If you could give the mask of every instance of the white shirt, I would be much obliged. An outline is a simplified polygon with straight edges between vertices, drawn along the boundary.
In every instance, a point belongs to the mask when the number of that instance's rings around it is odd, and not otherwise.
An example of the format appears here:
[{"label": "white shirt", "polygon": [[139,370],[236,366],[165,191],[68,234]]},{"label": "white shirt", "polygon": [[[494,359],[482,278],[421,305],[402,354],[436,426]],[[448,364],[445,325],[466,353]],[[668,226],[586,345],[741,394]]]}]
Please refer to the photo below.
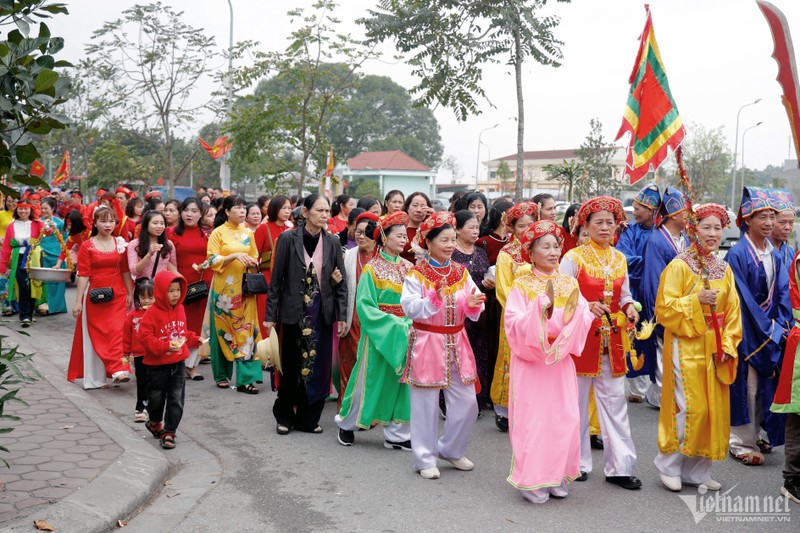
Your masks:
[{"label": "white shirt", "polygon": [[756,253],[764,267],[766,274],[768,287],[772,285],[773,280],[775,276],[775,270],[773,256],[774,245],[770,241],[769,239],[765,239],[765,249],[762,251],[757,248],[747,233],[746,237]]}]

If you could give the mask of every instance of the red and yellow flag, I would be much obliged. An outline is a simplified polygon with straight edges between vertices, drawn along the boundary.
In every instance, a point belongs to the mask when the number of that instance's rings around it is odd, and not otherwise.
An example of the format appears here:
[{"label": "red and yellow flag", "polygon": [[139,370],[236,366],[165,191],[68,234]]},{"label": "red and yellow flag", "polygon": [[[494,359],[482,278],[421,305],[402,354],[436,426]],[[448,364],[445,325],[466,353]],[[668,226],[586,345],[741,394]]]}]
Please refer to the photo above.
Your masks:
[{"label": "red and yellow flag", "polygon": [[210,145],[201,138],[197,138],[202,147],[208,152],[211,157],[215,160],[222,156],[230,149],[231,145],[227,136],[220,136],[215,141],[213,145]]},{"label": "red and yellow flag", "polygon": [[669,87],[666,73],[655,37],[651,15],[646,5],[647,17],[635,63],[629,80],[631,87],[621,127],[617,136],[617,141],[627,132],[632,133],[627,149],[625,174],[629,177],[631,185],[642,178],[651,170],[655,171],[666,158],[670,151],[679,147],[685,136],[685,129]]},{"label": "red and yellow flag", "polygon": [[326,174],[327,177],[331,177],[333,174],[335,166],[333,147],[330,147],[327,159]]},{"label": "red and yellow flag", "polygon": [[69,178],[70,168],[70,159],[69,152],[65,151],[62,161],[56,171],[52,182],[52,186],[57,186]]},{"label": "red and yellow flag", "polygon": [[40,178],[44,175],[45,171],[45,167],[36,159],[33,163],[29,172],[30,175]]}]

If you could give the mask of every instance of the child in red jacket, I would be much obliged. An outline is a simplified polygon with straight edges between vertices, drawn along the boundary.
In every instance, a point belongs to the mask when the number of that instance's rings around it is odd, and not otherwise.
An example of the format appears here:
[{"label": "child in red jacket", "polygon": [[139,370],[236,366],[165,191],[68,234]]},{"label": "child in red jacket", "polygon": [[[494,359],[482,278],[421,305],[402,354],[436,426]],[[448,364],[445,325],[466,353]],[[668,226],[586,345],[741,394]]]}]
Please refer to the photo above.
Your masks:
[{"label": "child in red jacket", "polygon": [[137,385],[137,393],[134,422],[140,423],[148,421],[147,402],[147,373],[143,358],[145,351],[139,337],[139,324],[147,309],[155,303],[153,281],[148,278],[138,278],[135,284],[133,296],[135,308],[127,314],[123,329],[123,362],[129,364],[133,363]]},{"label": "child in red jacket", "polygon": [[182,417],[185,394],[185,375],[184,360],[189,356],[189,348],[197,348],[200,343],[199,337],[192,331],[187,328],[185,312],[182,303],[186,293],[187,284],[184,278],[179,274],[165,270],[157,273],[154,282],[155,304],[148,309],[140,323],[139,331],[140,339],[145,351],[143,361],[147,368],[147,388],[149,419],[146,426],[155,438],[160,438],[162,448],[173,449],[175,445],[175,433]]}]

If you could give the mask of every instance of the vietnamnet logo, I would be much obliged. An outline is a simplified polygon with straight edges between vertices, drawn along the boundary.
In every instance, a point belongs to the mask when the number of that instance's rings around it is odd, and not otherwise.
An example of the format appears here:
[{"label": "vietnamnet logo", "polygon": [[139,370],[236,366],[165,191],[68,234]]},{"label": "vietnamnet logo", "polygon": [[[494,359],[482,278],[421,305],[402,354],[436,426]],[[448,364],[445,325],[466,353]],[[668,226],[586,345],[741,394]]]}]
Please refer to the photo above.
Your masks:
[{"label": "vietnamnet logo", "polygon": [[732,494],[737,485],[735,485],[724,493],[716,492],[709,494],[707,488],[702,486],[698,488],[698,494],[689,496],[684,494],[678,496],[687,506],[691,512],[696,525],[708,515],[712,513],[718,522],[739,522],[743,523],[752,522],[790,522],[790,510],[788,497],[780,495],[771,496],[739,495]]}]

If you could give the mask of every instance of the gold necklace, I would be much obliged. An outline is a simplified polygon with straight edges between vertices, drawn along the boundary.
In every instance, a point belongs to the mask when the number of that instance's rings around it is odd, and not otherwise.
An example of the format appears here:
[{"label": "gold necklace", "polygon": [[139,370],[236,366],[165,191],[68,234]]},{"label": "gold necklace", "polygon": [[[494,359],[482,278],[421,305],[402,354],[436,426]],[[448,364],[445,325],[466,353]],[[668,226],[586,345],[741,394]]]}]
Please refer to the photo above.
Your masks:
[{"label": "gold necklace", "polygon": [[611,252],[608,262],[604,263],[601,259],[595,248],[591,244],[586,245],[593,251],[594,255],[597,260],[598,264],[602,267],[603,275],[607,278],[611,277],[613,272],[612,267],[614,263],[614,259],[613,252]]}]

